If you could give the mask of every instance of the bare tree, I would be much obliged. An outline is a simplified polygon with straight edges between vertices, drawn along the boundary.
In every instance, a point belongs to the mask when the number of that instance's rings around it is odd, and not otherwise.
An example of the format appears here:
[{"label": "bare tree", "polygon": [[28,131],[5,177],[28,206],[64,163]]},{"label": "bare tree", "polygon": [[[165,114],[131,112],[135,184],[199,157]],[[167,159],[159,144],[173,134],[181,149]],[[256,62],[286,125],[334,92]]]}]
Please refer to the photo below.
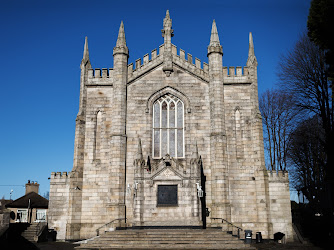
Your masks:
[{"label": "bare tree", "polygon": [[333,204],[334,162],[334,156],[333,152],[334,146],[333,115],[333,95],[330,81],[327,74],[328,65],[325,62],[325,52],[316,45],[304,34],[300,38],[293,49],[283,57],[279,65],[279,71],[278,75],[280,80],[281,85],[285,92],[292,95],[300,112],[304,112],[312,116],[316,115],[320,118],[322,127],[324,132],[324,136],[320,138],[320,142],[326,155],[326,164],[324,167],[324,172],[327,191],[332,209]]},{"label": "bare tree", "polygon": [[333,158],[330,154],[334,148],[333,125],[333,100],[332,91],[330,87],[330,82],[327,76],[327,66],[325,63],[325,53],[308,38],[305,33],[296,44],[293,50],[283,57],[279,65],[279,71],[278,75],[282,86],[287,93],[291,94],[296,102],[297,107],[299,107],[300,111],[306,111],[312,114],[316,114],[321,118],[323,127],[325,132],[325,137],[323,142],[326,150],[330,167],[328,166],[328,171],[332,171],[333,165]]},{"label": "bare tree", "polygon": [[287,164],[287,151],[290,139],[290,133],[295,126],[297,114],[296,110],[294,108],[294,103],[291,95],[276,89],[268,90],[261,95],[259,103],[263,121],[265,149],[266,147],[269,164],[268,168],[272,170],[286,170]]},{"label": "bare tree", "polygon": [[300,123],[296,129],[291,134],[291,138],[288,153],[288,158],[290,163],[293,167],[290,170],[290,178],[292,186],[297,190],[302,191],[303,195],[307,198],[311,205],[318,210],[321,206],[321,204],[326,197],[324,192],[325,192],[324,180],[325,176],[324,169],[326,165],[326,155],[324,151],[324,147],[321,142],[324,137],[324,131],[322,127],[321,121],[318,116],[314,116],[314,117],[307,119]]}]

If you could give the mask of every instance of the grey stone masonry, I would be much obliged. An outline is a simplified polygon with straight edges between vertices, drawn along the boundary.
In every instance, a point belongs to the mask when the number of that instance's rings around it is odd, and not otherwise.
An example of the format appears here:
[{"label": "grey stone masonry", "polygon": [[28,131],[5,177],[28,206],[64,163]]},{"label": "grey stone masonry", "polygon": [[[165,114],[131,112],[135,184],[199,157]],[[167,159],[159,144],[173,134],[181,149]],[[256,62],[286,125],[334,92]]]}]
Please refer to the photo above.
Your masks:
[{"label": "grey stone masonry", "polygon": [[129,50],[126,43],[124,24],[120,25],[117,41],[113,51],[114,63],[113,68],[93,69],[90,62],[86,37],[81,67],[79,111],[76,120],[73,170],[68,173],[52,173],[50,184],[49,226],[57,231],[58,239],[72,240],[89,238],[96,235],[97,229],[114,220],[108,227],[141,227],[160,226],[203,227],[203,215],[208,210],[210,214],[206,219],[206,228],[223,226],[223,230],[231,230],[215,218],[222,218],[242,228],[262,232],[263,238],[273,238],[273,234],[279,231],[285,233],[288,240],[292,240],[291,214],[288,176],[286,172],[271,173],[265,169],[262,122],[258,104],[257,63],[254,51],[253,36],[249,34],[248,60],[245,67],[223,67],[223,52],[215,20],[212,25],[210,41],[207,48],[208,64],[172,44],[173,32],[171,14],[167,11],[162,30],[163,45],[129,64]]}]

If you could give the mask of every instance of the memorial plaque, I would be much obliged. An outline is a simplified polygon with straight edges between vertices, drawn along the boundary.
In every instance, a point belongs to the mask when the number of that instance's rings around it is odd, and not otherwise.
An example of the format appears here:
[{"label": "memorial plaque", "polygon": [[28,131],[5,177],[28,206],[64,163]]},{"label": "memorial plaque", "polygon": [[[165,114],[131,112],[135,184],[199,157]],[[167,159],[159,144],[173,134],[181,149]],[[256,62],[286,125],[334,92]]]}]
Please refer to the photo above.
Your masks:
[{"label": "memorial plaque", "polygon": [[178,205],[177,192],[177,185],[158,185],[157,204],[159,206],[176,206]]}]

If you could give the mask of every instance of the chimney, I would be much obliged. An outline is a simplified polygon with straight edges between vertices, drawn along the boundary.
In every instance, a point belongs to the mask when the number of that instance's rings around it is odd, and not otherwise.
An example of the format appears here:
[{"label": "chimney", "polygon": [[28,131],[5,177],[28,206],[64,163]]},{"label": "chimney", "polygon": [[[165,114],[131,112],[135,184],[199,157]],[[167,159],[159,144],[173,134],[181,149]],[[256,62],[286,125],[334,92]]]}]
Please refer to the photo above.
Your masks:
[{"label": "chimney", "polygon": [[25,184],[26,190],[25,194],[27,194],[31,192],[34,192],[38,194],[39,188],[39,184],[36,182],[28,180],[28,182],[29,183]]}]

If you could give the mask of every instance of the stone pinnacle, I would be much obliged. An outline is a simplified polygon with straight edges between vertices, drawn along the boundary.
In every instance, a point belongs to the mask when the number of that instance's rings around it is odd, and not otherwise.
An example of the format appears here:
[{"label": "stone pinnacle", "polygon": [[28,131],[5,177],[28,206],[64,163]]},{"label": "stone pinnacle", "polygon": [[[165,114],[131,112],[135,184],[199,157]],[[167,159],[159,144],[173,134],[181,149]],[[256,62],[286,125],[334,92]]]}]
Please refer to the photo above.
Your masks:
[{"label": "stone pinnacle", "polygon": [[255,55],[254,51],[254,47],[252,34],[250,31],[249,36],[249,51],[248,56],[253,55]]},{"label": "stone pinnacle", "polygon": [[123,21],[121,21],[121,25],[120,26],[117,40],[116,45],[116,47],[126,47],[126,43],[125,34]]},{"label": "stone pinnacle", "polygon": [[83,60],[85,61],[89,60],[89,56],[88,45],[88,39],[86,35],[85,39],[84,50],[83,56]]},{"label": "stone pinnacle", "polygon": [[193,153],[192,158],[197,159],[199,154],[198,155],[198,150],[197,141],[195,141],[195,151]]},{"label": "stone pinnacle", "polygon": [[255,65],[257,64],[257,60],[255,56],[254,48],[253,37],[251,31],[249,34],[249,46],[248,57],[246,65],[248,66],[253,64]]},{"label": "stone pinnacle", "polygon": [[217,29],[215,20],[213,20],[211,33],[210,42],[209,46],[215,46],[220,45],[220,43]]},{"label": "stone pinnacle", "polygon": [[166,17],[164,18],[169,19],[170,19],[169,9],[168,11],[167,9],[166,13]]},{"label": "stone pinnacle", "polygon": [[142,150],[141,140],[142,139],[138,138],[138,149],[136,157],[136,159],[143,159]]}]

